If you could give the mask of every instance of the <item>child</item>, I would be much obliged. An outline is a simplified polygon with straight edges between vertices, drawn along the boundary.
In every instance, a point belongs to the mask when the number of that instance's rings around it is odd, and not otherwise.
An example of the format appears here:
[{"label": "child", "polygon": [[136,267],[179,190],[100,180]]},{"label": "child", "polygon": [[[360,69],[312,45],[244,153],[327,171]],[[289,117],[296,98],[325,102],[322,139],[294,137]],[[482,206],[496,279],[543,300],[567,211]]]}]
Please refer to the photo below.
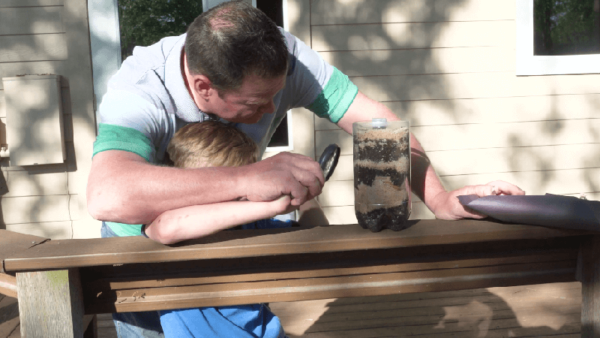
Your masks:
[{"label": "child", "polygon": [[[191,206],[165,212],[148,225],[143,227],[143,234],[152,239],[165,244],[170,244],[189,239],[202,237],[227,229],[239,226],[244,229],[289,227],[290,223],[266,218],[290,212],[296,208],[289,208],[290,197],[286,196],[271,202],[232,201],[205,205]],[[279,320],[264,303],[248,305],[184,309],[165,311],[160,311],[160,320],[166,337],[274,337],[286,337]],[[189,124],[177,132],[169,144],[167,152],[176,167],[187,168],[229,166],[240,166],[256,162],[258,157],[258,147],[249,137],[234,127],[215,121]]]}]

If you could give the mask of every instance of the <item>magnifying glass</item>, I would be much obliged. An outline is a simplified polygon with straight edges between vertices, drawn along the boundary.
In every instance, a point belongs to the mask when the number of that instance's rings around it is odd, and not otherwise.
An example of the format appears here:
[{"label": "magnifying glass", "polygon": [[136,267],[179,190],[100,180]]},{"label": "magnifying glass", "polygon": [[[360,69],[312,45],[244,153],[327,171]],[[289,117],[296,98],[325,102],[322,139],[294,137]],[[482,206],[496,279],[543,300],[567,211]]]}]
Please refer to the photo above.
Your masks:
[{"label": "magnifying glass", "polygon": [[339,159],[340,153],[340,147],[336,144],[331,144],[325,148],[318,161],[323,172],[325,180],[326,182],[330,178],[334,171]]}]

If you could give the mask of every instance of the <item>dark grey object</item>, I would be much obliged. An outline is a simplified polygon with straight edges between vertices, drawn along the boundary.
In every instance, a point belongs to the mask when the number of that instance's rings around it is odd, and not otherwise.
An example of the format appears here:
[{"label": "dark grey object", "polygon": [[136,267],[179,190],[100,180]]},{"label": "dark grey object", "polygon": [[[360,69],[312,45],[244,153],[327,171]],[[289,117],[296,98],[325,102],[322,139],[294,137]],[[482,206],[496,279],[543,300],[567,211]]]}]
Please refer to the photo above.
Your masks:
[{"label": "dark grey object", "polygon": [[517,196],[507,195],[479,197],[475,195],[468,195],[458,196],[460,203],[465,207],[503,222],[537,225],[556,228],[595,231],[600,231],[600,202],[587,200],[569,196],[547,194],[545,195],[527,195]]},{"label": "dark grey object", "polygon": [[334,171],[339,159],[340,153],[340,147],[336,144],[330,144],[323,152],[318,161],[323,172],[325,180],[326,182],[330,178]]}]

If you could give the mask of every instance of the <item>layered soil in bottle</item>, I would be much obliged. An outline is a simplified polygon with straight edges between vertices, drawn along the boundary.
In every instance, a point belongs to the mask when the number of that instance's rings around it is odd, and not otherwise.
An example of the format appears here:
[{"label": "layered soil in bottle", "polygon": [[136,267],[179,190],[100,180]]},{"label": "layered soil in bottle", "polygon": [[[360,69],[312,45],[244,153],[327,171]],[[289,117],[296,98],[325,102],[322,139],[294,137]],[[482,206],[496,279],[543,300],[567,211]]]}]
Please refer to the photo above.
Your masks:
[{"label": "layered soil in bottle", "polygon": [[407,227],[407,221],[410,214],[410,154],[408,129],[372,129],[354,136],[354,163],[355,211],[359,224],[364,228],[376,232],[386,228],[396,231],[401,230]]}]

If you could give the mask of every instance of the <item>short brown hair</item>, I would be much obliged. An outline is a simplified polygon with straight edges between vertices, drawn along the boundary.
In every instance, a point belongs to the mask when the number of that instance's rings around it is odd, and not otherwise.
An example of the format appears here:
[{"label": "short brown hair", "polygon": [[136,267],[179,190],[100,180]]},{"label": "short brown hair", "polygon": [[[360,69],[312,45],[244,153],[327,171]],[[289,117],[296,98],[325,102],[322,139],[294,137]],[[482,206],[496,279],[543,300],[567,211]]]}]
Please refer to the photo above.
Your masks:
[{"label": "short brown hair", "polygon": [[240,166],[255,163],[258,159],[258,146],[251,138],[233,126],[216,121],[204,121],[206,122],[191,123],[179,130],[171,140],[167,148],[167,152],[175,167],[184,168],[188,168],[204,166]]},{"label": "short brown hair", "polygon": [[197,17],[187,30],[185,49],[189,69],[191,73],[205,75],[216,89],[225,93],[239,89],[245,77],[249,75],[254,75],[264,79],[276,78],[287,73],[289,52],[283,34],[272,20],[262,11],[243,1],[231,1],[220,4]]}]

